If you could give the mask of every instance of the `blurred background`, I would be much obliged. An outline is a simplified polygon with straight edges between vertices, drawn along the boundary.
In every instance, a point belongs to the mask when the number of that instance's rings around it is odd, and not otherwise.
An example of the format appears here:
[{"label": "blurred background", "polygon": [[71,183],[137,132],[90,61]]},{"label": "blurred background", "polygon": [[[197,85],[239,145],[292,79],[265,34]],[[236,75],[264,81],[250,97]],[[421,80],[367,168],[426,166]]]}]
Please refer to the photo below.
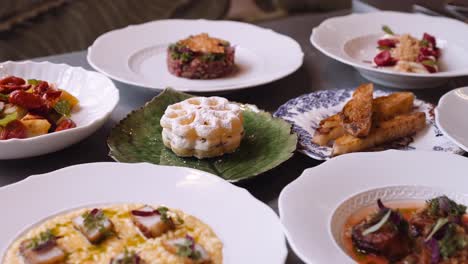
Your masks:
[{"label": "blurred background", "polygon": [[98,36],[107,31],[114,29],[158,19],[182,18],[229,19],[256,22],[313,12],[326,12],[343,9],[349,9],[357,2],[364,2],[380,9],[424,13],[432,15],[443,15],[465,20],[468,13],[468,0],[449,1],[444,0],[308,0],[0,0],[0,61],[9,60],[19,60],[58,54],[86,49]]}]

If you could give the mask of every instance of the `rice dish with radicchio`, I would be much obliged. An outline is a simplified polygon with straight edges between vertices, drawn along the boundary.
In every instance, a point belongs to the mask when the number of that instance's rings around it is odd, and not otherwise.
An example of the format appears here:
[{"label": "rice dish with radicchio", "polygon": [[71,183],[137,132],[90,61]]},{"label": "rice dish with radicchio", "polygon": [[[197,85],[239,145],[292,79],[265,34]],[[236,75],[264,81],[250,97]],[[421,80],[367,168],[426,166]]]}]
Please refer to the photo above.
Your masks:
[{"label": "rice dish with radicchio", "polygon": [[191,36],[187,38],[169,46],[167,52],[167,60],[168,70],[174,75],[180,77],[192,79],[213,79],[225,76],[233,72],[236,69],[234,60],[235,52],[235,48],[231,46],[228,41],[210,37],[207,33],[202,33],[202,34]]}]

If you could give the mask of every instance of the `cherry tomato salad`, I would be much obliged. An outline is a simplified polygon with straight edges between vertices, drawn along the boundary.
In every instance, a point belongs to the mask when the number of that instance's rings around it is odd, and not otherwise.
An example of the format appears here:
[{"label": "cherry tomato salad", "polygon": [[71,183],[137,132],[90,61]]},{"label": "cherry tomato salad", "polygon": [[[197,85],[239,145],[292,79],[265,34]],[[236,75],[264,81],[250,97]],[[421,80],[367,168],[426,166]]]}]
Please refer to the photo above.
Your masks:
[{"label": "cherry tomato salad", "polygon": [[58,88],[53,84],[46,81],[33,79],[26,80],[22,78],[13,76],[8,76],[0,80],[0,140],[5,140],[15,138],[28,138],[64,130],[76,127],[75,122],[70,119],[73,108],[77,106],[79,101],[76,97],[64,90]]}]

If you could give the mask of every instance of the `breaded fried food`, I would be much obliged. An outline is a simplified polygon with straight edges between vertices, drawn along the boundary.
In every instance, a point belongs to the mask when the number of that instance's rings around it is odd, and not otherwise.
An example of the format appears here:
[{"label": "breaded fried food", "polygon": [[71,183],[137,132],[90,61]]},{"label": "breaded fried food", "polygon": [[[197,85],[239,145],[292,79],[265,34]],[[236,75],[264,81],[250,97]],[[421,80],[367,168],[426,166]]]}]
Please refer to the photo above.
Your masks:
[{"label": "breaded fried food", "polygon": [[356,137],[364,137],[368,135],[370,131],[372,123],[372,115],[373,93],[373,83],[365,84],[358,87],[354,93],[352,99],[346,103],[341,113],[341,117],[344,129],[349,134]]},{"label": "breaded fried food", "polygon": [[370,134],[365,138],[360,138],[347,134],[335,140],[333,147],[332,155],[335,156],[347,153],[362,151],[397,139],[414,134],[422,130],[426,125],[426,117],[424,112],[417,112],[409,114],[399,115],[387,121],[381,122],[377,127],[373,128]]},{"label": "breaded fried food", "polygon": [[415,97],[413,93],[409,92],[396,92],[389,95],[376,98],[373,101],[373,121],[376,122],[385,121],[390,119],[398,115],[410,113],[413,109],[413,106]]},{"label": "breaded fried food", "polygon": [[312,139],[312,142],[321,146],[328,145],[329,142],[345,134],[345,132],[342,123],[340,113],[333,115],[320,121],[319,126],[316,131]]}]

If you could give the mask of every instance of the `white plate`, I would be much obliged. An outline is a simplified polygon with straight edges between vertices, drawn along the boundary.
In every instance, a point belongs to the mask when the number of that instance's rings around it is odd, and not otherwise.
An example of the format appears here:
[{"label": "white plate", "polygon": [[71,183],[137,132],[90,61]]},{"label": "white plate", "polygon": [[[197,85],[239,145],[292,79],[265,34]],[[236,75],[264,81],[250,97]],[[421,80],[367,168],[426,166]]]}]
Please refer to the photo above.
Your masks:
[{"label": "white plate", "polygon": [[[346,102],[350,100],[354,89],[339,89],[337,90],[324,90],[300,96],[290,100],[278,108],[274,115],[283,119],[292,124],[292,129],[298,136],[299,147],[298,150],[308,156],[318,160],[325,160],[331,158],[332,148],[327,146],[320,146],[312,142],[311,140],[321,120],[325,118],[341,111]],[[413,141],[409,145],[401,148],[405,150],[431,150],[461,154],[465,153],[458,146],[451,142],[438,128],[435,124],[433,111],[434,105],[415,98],[415,110],[425,112],[427,120],[427,127],[422,131],[413,136]],[[388,95],[392,91],[384,90],[374,90],[374,97]]]},{"label": "white plate", "polygon": [[446,153],[417,151],[413,152],[406,152],[393,150],[377,153],[357,153],[336,157],[316,167],[305,170],[301,176],[282,190],[279,199],[280,218],[291,246],[298,256],[307,263],[356,263],[343,251],[340,237],[344,222],[353,212],[369,205],[375,205],[377,198],[383,198],[383,202],[397,200],[413,200],[422,201],[444,194],[461,203],[468,204],[468,178],[465,174],[468,170],[468,158]]},{"label": "white plate", "polygon": [[[362,76],[372,81],[389,87],[407,89],[411,88],[415,89],[435,87],[444,84],[452,77],[468,75],[468,61],[464,58],[468,57],[468,25],[457,20],[441,17],[436,17],[419,14],[413,14],[393,12],[373,12],[362,14],[355,14],[327,19],[314,29],[310,39],[313,45],[327,56],[354,67],[360,72]],[[435,36],[442,52],[440,60],[440,72],[432,74],[401,73],[381,68],[376,68],[366,61],[372,61],[377,52],[376,47],[377,39],[384,34],[381,29],[383,25],[387,25],[396,33],[408,33],[419,38],[426,32]]]},{"label": "white plate", "polygon": [[[122,82],[147,88],[162,89],[170,87],[180,91],[193,92],[206,92],[225,91],[241,89],[271,82],[291,74],[301,66],[303,61],[303,53],[298,43],[289,37],[282,35],[271,30],[245,23],[230,21],[189,20],[177,20],[160,20],[139,25],[130,26],[122,29],[111,31],[100,36],[88,50],[88,62],[96,69],[114,79]],[[236,73],[223,78],[210,80],[193,80],[177,77],[169,73],[166,64],[166,50],[169,44],[198,33],[207,33],[214,37],[222,38],[230,42],[236,49],[235,59],[239,69]]]},{"label": "white plate", "polygon": [[436,115],[436,121],[438,126],[443,132],[450,139],[461,148],[468,152],[468,120],[467,116],[468,110],[468,86],[450,91],[441,98],[435,111]]},{"label": "white plate", "polygon": [[83,68],[70,66],[65,64],[55,64],[48,62],[34,62],[30,61],[16,62],[9,61],[0,64],[0,78],[10,75],[14,75],[26,79],[37,79],[57,84],[59,88],[66,90],[75,96],[79,99],[79,105],[72,113],[71,119],[77,124],[76,128],[25,139],[12,139],[0,141],[0,159],[12,159],[30,157],[57,151],[76,143],[87,137],[101,127],[108,118],[119,101],[119,92],[111,80],[105,76],[97,72],[84,70]]},{"label": "white plate", "polygon": [[218,177],[201,171],[185,168],[153,165],[142,163],[136,164],[114,163],[92,163],[70,167],[46,174],[33,176],[14,184],[0,188],[0,211],[7,212],[8,216],[3,217],[0,227],[0,258],[2,258],[9,244],[25,229],[55,214],[71,209],[99,204],[120,203],[134,203],[163,204],[173,208],[177,208],[200,219],[211,226],[223,243],[224,264],[253,263],[262,263],[280,264],[285,262],[287,252],[286,243],[278,217],[270,208],[256,199],[244,189],[235,186]]}]

